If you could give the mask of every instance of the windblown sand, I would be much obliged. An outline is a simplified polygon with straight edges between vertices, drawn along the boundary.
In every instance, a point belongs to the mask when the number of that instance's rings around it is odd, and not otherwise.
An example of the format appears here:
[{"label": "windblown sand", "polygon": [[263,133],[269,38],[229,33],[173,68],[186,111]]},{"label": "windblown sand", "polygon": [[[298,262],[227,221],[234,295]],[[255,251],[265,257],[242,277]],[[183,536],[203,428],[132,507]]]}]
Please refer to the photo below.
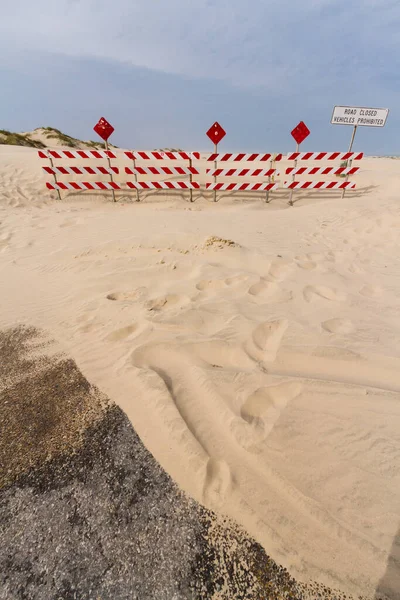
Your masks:
[{"label": "windblown sand", "polygon": [[[122,195],[114,206],[107,195],[72,194],[57,202],[46,190],[35,150],[0,147],[0,327],[26,323],[50,332],[78,366],[83,375],[123,409],[147,448],[183,490],[208,508],[237,520],[275,560],[301,581],[313,580],[353,594],[387,594],[390,599],[399,598],[400,518],[400,309],[400,248],[399,161],[391,159],[367,159],[362,162],[358,190],[341,199],[339,192],[298,192],[294,208],[287,208],[287,192],[274,193],[268,206],[260,196],[233,194],[216,204],[201,196],[191,205],[183,194],[143,194],[141,204]],[[76,435],[72,423],[67,435]]]},{"label": "windblown sand", "polygon": [[84,378],[75,364],[46,333],[32,327],[20,326],[0,331],[1,386],[0,393],[0,416],[3,434],[0,439],[0,600],[100,599],[105,600],[253,600],[281,600],[283,594],[294,600],[307,600],[320,590],[325,600],[344,600],[342,595],[315,585],[307,586],[295,581],[288,572],[267,556],[264,550],[237,525],[212,513],[182,493],[143,445],[123,411],[110,401]]}]

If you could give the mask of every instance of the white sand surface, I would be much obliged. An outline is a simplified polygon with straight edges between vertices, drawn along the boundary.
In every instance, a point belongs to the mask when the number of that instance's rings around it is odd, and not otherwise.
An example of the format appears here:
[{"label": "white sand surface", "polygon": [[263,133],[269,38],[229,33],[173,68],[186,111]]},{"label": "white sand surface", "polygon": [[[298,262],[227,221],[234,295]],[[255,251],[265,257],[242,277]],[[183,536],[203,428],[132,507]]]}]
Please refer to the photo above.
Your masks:
[{"label": "white sand surface", "polygon": [[400,162],[393,159],[365,159],[355,179],[359,188],[342,199],[339,192],[298,192],[295,207],[287,207],[288,191],[275,193],[269,206],[253,195],[232,194],[216,204],[204,197],[189,205],[185,194],[172,192],[143,195],[139,204],[125,197],[115,205],[102,194],[64,194],[60,203],[45,189],[36,150],[0,146],[0,326],[24,323],[46,328],[63,344],[85,375],[124,409],[147,447],[184,490],[207,506],[240,522],[264,547],[268,553],[302,580],[314,579],[347,592],[373,594],[385,571],[400,524]]}]

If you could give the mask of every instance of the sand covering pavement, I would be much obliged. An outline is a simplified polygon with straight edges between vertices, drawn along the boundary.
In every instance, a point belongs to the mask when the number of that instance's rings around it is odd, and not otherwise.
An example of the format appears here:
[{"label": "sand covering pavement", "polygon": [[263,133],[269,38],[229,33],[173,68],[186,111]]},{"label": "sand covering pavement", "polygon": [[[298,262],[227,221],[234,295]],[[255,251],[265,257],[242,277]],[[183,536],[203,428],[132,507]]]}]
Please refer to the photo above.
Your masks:
[{"label": "sand covering pavement", "polygon": [[377,589],[396,599],[398,576],[398,529],[400,521],[400,360],[398,346],[400,315],[398,161],[390,159],[364,159],[357,193],[341,199],[337,192],[300,194],[294,208],[287,208],[284,196],[277,194],[268,207],[258,197],[231,195],[215,205],[202,197],[191,206],[181,194],[147,195],[140,204],[124,199],[114,207],[101,195],[74,194],[57,203],[44,189],[39,160],[33,150],[0,148],[0,276],[3,283],[0,304],[1,327],[23,322],[48,331],[74,361],[85,378],[121,407],[147,448],[183,491],[210,509],[236,519],[275,560],[301,581],[315,580],[348,593],[373,595]]}]

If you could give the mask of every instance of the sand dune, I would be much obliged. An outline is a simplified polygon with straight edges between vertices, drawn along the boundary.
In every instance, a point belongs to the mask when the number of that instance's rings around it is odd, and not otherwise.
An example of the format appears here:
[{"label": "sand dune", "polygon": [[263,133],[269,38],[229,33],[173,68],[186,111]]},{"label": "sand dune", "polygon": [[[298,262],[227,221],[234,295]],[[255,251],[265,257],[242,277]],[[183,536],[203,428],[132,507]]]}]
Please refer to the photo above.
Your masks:
[{"label": "sand dune", "polygon": [[[43,180],[34,150],[4,148],[0,148],[0,267],[3,284],[0,299],[0,326],[26,321],[51,332],[74,359],[83,373],[125,411],[144,443],[181,488],[208,507],[235,518],[280,563],[301,580],[315,580],[353,594],[373,594],[384,576],[400,520],[400,371],[398,298],[400,291],[399,246],[398,162],[390,159],[365,159],[359,179],[361,191],[341,199],[339,193],[299,193],[294,208],[288,208],[283,193],[266,206],[259,197],[230,196],[215,205],[203,197],[191,206],[181,194],[148,195],[140,205],[125,198],[113,206],[102,196],[74,194],[57,203],[43,188]],[[396,598],[397,589],[384,588]]]}]

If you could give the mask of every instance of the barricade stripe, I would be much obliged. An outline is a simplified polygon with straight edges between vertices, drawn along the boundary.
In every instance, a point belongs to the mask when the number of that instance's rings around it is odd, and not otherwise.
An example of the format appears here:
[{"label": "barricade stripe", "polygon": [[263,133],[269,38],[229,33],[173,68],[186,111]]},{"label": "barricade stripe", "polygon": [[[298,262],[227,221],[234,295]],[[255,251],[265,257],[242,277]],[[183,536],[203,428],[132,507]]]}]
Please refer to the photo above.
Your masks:
[{"label": "barricade stripe", "polygon": [[71,190],[69,189],[78,190],[98,190],[96,189],[106,190],[111,189],[118,190],[122,189],[120,185],[114,182],[62,182],[52,183],[46,182],[46,187],[51,190]]},{"label": "barricade stripe", "polygon": [[279,175],[276,169],[227,169],[207,169],[206,171],[207,175],[212,176],[234,177],[254,176],[254,177],[258,176],[263,177],[275,175]]},{"label": "barricade stripe", "polygon": [[167,181],[159,181],[155,182],[126,182],[127,186],[132,189],[200,189],[200,183],[196,182]]},{"label": "barricade stripe", "polygon": [[302,153],[297,152],[293,153],[289,153],[286,157],[287,160],[347,160],[361,160],[363,157],[363,153],[357,153],[349,152],[345,153],[335,152],[319,152],[321,153],[308,152]]},{"label": "barricade stripe", "polygon": [[71,166],[73,167],[41,167],[46,173],[54,175],[55,174],[67,175],[72,174],[89,174],[93,175],[102,174],[119,174],[119,167],[113,167],[77,167]]},{"label": "barricade stripe", "polygon": [[279,183],[254,183],[256,184],[248,183],[206,183],[206,189],[210,190],[231,191],[257,190],[262,191],[271,190],[275,190],[279,188]]},{"label": "barricade stripe", "polygon": [[288,175],[300,175],[304,174],[311,175],[317,175],[315,174],[324,175],[331,174],[340,175],[351,175],[356,173],[361,169],[358,167],[352,167],[348,168],[342,167],[341,168],[329,167],[323,168],[325,167],[299,167],[297,168],[287,168],[285,172]]},{"label": "barricade stripe", "polygon": [[289,182],[287,181],[283,183],[284,188],[293,189],[351,189],[355,189],[356,184],[351,182],[319,182],[303,181],[301,182],[297,181]]},{"label": "barricade stripe", "polygon": [[42,150],[38,151],[39,158],[47,159],[51,158],[58,159],[63,159],[67,158],[72,159],[87,159],[94,158],[98,159],[117,158],[116,154],[110,150],[106,151],[90,150],[76,150],[72,151],[66,150]]},{"label": "barricade stripe", "polygon": [[207,160],[208,162],[215,161],[223,162],[226,161],[238,162],[239,161],[257,161],[262,162],[272,160],[278,161],[282,160],[282,154],[279,154],[274,157],[272,154],[253,154],[235,153],[237,154],[229,153],[222,154],[214,153],[216,154],[211,154]]},{"label": "barricade stripe", "polygon": [[155,175],[160,174],[177,175],[181,175],[194,174],[198,175],[199,173],[198,169],[191,167],[139,167],[133,168],[129,167],[125,167],[125,173],[131,175],[136,174],[145,175],[150,174]]},{"label": "barricade stripe", "polygon": [[131,160],[200,160],[200,152],[159,152],[151,151],[153,152],[139,151],[124,151],[125,156]]}]

